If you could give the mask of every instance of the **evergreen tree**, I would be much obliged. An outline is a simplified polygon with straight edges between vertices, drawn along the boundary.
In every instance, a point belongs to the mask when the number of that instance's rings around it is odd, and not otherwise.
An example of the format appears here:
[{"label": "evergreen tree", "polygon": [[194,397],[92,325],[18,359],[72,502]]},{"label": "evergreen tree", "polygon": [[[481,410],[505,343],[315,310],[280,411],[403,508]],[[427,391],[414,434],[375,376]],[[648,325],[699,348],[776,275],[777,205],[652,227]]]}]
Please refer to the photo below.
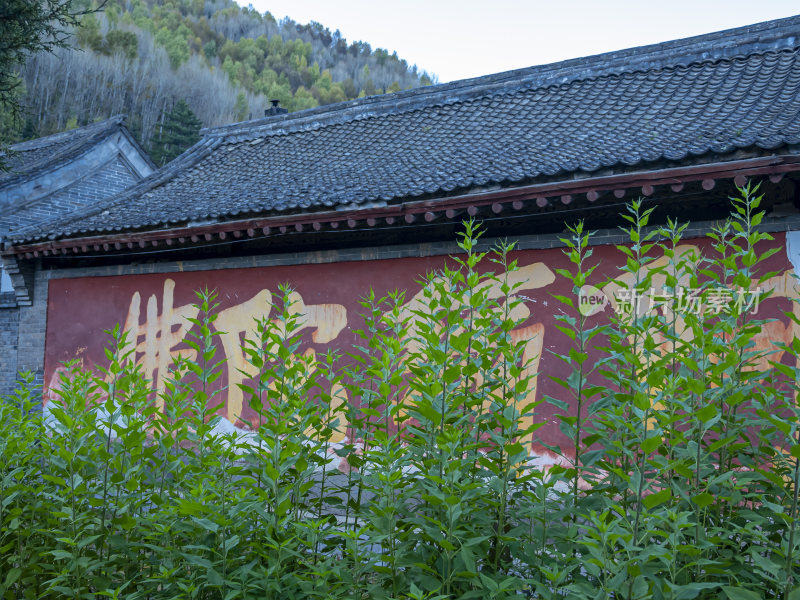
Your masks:
[{"label": "evergreen tree", "polygon": [[106,39],[100,51],[105,54],[111,55],[120,53],[130,60],[136,59],[138,55],[138,39],[135,33],[130,31],[112,30],[106,34]]},{"label": "evergreen tree", "polygon": [[[0,102],[0,152],[5,151],[4,144],[12,144],[28,138],[24,138],[23,129],[23,123],[20,115],[16,115],[11,111],[2,109],[2,102]],[[16,96],[15,101],[20,105],[25,94],[25,88],[24,83],[20,83],[15,91]],[[2,172],[2,166],[4,158],[0,155],[0,172]],[[24,125],[27,126],[27,120]]]},{"label": "evergreen tree", "polygon": [[247,101],[246,97],[243,91],[239,91],[236,102],[234,106],[234,112],[236,120],[241,122],[247,120],[249,115],[249,105]]},{"label": "evergreen tree", "polygon": [[39,135],[34,117],[29,115],[25,120],[24,126],[22,130],[21,137],[21,141],[30,140],[40,136]]},{"label": "evergreen tree", "polygon": [[158,136],[151,148],[151,157],[158,166],[162,166],[178,156],[191,146],[200,140],[199,132],[203,124],[192,111],[185,100],[181,99],[175,105],[171,111],[166,115],[164,124]]}]

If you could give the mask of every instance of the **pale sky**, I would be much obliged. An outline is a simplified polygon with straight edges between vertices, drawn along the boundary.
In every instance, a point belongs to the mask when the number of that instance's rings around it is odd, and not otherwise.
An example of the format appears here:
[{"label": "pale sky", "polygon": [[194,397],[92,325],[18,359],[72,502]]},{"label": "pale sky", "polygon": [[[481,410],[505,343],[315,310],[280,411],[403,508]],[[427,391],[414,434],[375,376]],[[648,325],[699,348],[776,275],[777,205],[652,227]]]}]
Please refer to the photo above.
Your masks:
[{"label": "pale sky", "polygon": [[[278,20],[287,16],[301,23],[317,20],[332,31],[339,29],[348,42],[359,40],[393,51],[412,64],[435,74],[444,82],[670,40],[800,14],[799,0],[594,0],[396,0],[392,2],[377,0],[252,0],[253,6],[261,12],[269,10]],[[244,6],[249,0],[236,0]]]}]

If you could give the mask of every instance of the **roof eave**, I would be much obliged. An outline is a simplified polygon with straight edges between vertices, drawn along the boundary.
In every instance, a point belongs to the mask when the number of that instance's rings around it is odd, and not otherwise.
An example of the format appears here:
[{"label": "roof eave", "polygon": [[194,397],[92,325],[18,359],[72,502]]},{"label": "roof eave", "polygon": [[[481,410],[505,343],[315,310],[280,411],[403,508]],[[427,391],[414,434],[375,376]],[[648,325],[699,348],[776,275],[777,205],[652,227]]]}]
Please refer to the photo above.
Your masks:
[{"label": "roof eave", "polygon": [[201,245],[231,238],[266,236],[278,232],[347,228],[352,229],[364,225],[372,228],[380,221],[388,225],[399,223],[430,222],[442,217],[452,220],[475,215],[488,209],[497,215],[507,208],[518,211],[533,202],[538,209],[543,209],[552,199],[567,204],[584,193],[589,202],[594,202],[601,193],[609,191],[622,198],[627,190],[638,189],[642,196],[651,196],[659,186],[669,186],[674,193],[680,191],[685,184],[700,181],[703,189],[712,190],[718,180],[730,179],[742,186],[749,177],[768,176],[776,182],[787,173],[800,171],[800,155],[775,155],[730,161],[535,184],[487,192],[409,202],[379,207],[259,217],[195,226],[186,226],[136,232],[126,232],[9,244],[2,254],[21,256],[28,259],[53,254],[91,254],[111,252],[123,249],[178,247],[190,243]]}]

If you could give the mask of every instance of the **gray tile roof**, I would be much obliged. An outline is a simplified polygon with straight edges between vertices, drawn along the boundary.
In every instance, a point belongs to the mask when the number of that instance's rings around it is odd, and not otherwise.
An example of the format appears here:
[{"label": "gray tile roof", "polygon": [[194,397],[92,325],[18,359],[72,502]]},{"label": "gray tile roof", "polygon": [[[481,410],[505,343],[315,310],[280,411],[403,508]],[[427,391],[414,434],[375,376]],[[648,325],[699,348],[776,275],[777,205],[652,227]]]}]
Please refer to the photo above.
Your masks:
[{"label": "gray tile roof", "polygon": [[208,130],[196,146],[136,186],[96,208],[50,227],[24,230],[14,236],[18,242],[239,218],[252,215],[287,214],[350,206],[372,206],[495,186],[511,186],[556,177],[568,178],[635,166],[644,170],[666,161],[679,165],[708,155],[720,160],[740,149],[764,153],[800,143],[800,17],[785,19],[682,40],[350,102]]},{"label": "gray tile roof", "polygon": [[45,171],[53,169],[76,158],[92,148],[99,142],[120,129],[124,125],[125,115],[119,115],[86,126],[12,145],[8,161],[8,171],[0,171],[0,189],[10,188],[34,177]]}]

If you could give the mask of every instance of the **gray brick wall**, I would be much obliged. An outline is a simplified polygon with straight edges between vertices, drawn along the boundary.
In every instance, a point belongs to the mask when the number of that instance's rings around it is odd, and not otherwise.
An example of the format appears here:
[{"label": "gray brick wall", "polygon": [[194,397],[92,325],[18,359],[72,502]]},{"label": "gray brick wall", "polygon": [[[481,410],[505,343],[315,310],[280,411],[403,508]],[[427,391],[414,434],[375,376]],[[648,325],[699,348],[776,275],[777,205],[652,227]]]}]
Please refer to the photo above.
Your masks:
[{"label": "gray brick wall", "polygon": [[34,303],[30,306],[17,306],[13,294],[0,294],[0,396],[10,394],[15,386],[20,372],[31,371],[34,375],[34,384],[39,386],[43,385],[44,365],[44,342],[46,330],[47,284],[49,279],[46,272],[37,270],[34,280],[34,293],[41,294],[42,304]]},{"label": "gray brick wall", "polygon": [[16,308],[10,307],[2,307],[0,304],[0,396],[9,394],[12,391],[17,371],[17,348],[19,336],[19,312]]},{"label": "gray brick wall", "polygon": [[47,287],[49,279],[48,274],[53,272],[37,270],[34,279],[34,300],[31,306],[19,306],[19,336],[17,346],[17,371],[31,371],[36,375],[37,383],[42,381],[44,366],[44,342],[46,331],[47,301]]}]

